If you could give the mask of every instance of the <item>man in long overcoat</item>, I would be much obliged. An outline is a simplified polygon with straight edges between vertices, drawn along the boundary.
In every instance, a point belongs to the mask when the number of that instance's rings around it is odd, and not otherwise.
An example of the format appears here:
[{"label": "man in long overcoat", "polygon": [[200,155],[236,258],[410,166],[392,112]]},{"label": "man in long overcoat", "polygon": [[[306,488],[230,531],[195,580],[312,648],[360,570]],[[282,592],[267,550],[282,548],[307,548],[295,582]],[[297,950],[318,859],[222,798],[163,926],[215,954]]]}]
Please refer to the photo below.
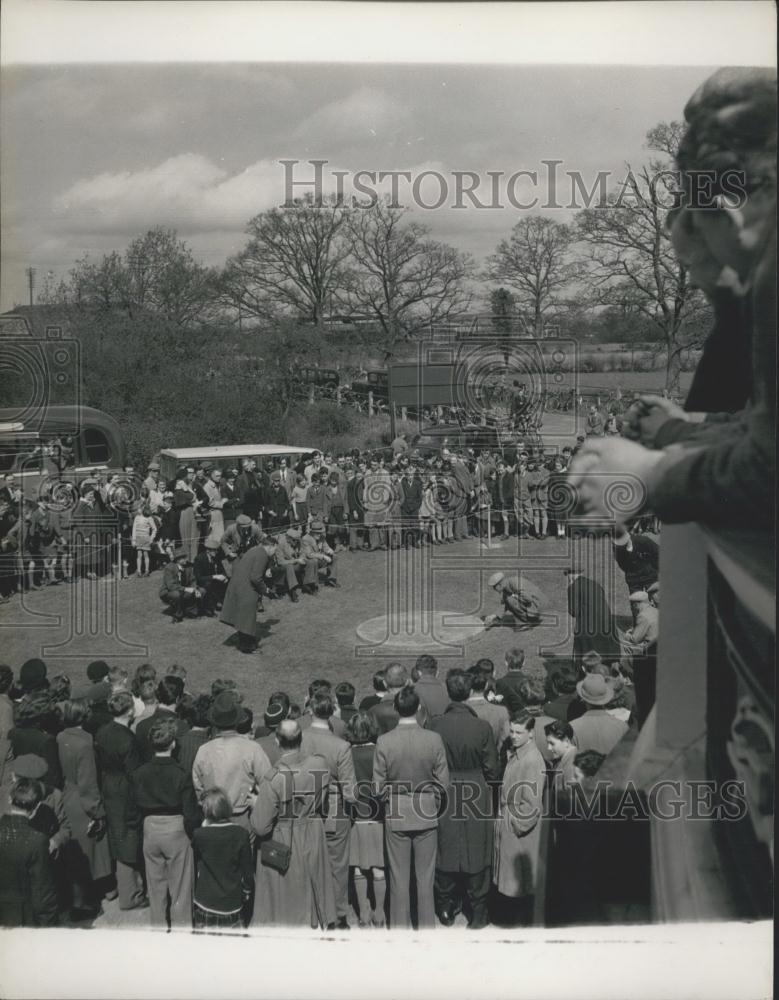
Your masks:
[{"label": "man in long overcoat", "polygon": [[620,658],[620,645],[616,627],[604,589],[599,583],[583,575],[581,571],[575,568],[563,571],[569,578],[567,594],[568,614],[573,618],[573,658],[576,665],[580,667],[583,656],[590,651],[598,652],[606,662]]},{"label": "man in long overcoat", "polygon": [[232,572],[224,600],[220,621],[234,627],[238,633],[240,651],[248,653],[253,652],[256,647],[256,617],[258,606],[262,607],[261,599],[265,588],[265,575],[276,547],[276,542],[268,535],[260,544],[249,549],[234,563]]},{"label": "man in long overcoat", "polygon": [[142,762],[142,757],[134,735],[129,727],[133,717],[133,698],[128,692],[117,692],[108,699],[108,709],[114,719],[97,732],[94,743],[102,798],[105,811],[109,847],[116,864],[116,876],[120,909],[133,909],[146,904],[140,872],[141,856],[142,820],[131,785],[130,775]]},{"label": "man in long overcoat", "polygon": [[446,685],[450,703],[443,714],[432,719],[428,726],[441,736],[445,747],[451,785],[445,809],[439,818],[435,887],[436,911],[444,926],[451,926],[464,894],[470,909],[469,927],[477,930],[487,925],[487,900],[490,888],[493,847],[492,793],[488,784],[499,779],[499,764],[494,737],[489,723],[479,718],[466,702],[471,690],[471,676],[464,670],[451,670],[447,676]]},{"label": "man in long overcoat", "polygon": [[[281,753],[275,767],[261,783],[251,813],[251,825],[259,840],[253,924],[259,926],[289,926],[326,928],[336,921],[335,895],[323,821],[324,805],[328,793],[329,771],[326,761],[319,756],[308,755],[301,750],[302,733],[297,720],[283,720],[278,726],[276,737]],[[289,867],[284,874],[262,863],[262,841],[272,839],[292,847]]]}]

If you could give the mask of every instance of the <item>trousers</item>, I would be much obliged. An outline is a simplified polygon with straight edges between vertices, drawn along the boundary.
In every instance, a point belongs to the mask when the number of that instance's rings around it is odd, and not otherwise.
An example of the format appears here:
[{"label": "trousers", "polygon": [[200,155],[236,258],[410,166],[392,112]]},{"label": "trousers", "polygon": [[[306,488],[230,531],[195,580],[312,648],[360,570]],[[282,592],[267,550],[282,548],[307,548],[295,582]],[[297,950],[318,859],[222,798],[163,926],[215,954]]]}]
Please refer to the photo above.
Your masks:
[{"label": "trousers", "polygon": [[436,828],[421,830],[394,830],[385,825],[385,844],[389,871],[390,911],[390,928],[411,928],[410,883],[412,857],[414,865],[417,894],[417,926],[421,928],[435,928],[434,882],[438,832]]},{"label": "trousers", "polygon": [[123,910],[131,909],[138,905],[144,897],[143,879],[137,868],[116,860],[116,878],[119,908]]},{"label": "trousers", "polygon": [[435,896],[436,910],[440,913],[444,908],[456,913],[464,896],[471,911],[470,927],[477,930],[488,924],[487,907],[491,884],[491,869],[488,867],[479,872],[473,873],[435,870]]},{"label": "trousers", "polygon": [[335,891],[336,914],[338,918],[346,917],[349,909],[348,902],[349,861],[351,822],[347,817],[327,818],[325,825],[326,839]]},{"label": "trousers", "polygon": [[170,924],[172,928],[192,928],[192,904],[194,881],[194,866],[191,845],[184,828],[182,816],[147,816],[144,822],[144,843],[143,847],[152,926],[167,926],[166,908],[170,897]]}]

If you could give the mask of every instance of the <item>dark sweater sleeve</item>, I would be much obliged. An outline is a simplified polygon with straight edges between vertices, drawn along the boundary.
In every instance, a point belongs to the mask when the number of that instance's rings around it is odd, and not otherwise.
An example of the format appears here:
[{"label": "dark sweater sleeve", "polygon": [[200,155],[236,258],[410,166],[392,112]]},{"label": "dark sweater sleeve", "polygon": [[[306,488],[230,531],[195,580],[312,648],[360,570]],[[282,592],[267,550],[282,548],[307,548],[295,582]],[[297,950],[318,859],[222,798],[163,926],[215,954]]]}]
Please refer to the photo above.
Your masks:
[{"label": "dark sweater sleeve", "polygon": [[243,895],[249,895],[254,887],[254,877],[255,871],[249,837],[245,830],[241,829],[240,845],[239,850],[239,869],[241,874],[242,888]]},{"label": "dark sweater sleeve", "polygon": [[763,528],[773,528],[774,518],[775,470],[776,360],[776,232],[774,227],[756,271],[750,301],[753,360],[751,404],[740,419],[721,428],[703,443],[687,446],[671,445],[655,468],[649,484],[649,506],[662,519],[669,522],[699,521],[717,526]]}]

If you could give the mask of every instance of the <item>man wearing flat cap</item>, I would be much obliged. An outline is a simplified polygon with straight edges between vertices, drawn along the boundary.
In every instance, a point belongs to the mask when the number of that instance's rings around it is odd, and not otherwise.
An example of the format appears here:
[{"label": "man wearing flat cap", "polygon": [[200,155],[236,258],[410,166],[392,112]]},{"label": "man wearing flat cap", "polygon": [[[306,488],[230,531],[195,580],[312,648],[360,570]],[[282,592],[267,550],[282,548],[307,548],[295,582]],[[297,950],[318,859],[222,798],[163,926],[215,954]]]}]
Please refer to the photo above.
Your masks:
[{"label": "man wearing flat cap", "polygon": [[313,520],[309,526],[308,532],[304,535],[301,541],[301,556],[306,560],[306,567],[302,588],[304,592],[314,595],[318,590],[320,573],[324,578],[325,586],[339,587],[337,580],[337,559],[334,551],[326,542],[326,529],[323,521]]},{"label": "man wearing flat cap", "polygon": [[158,462],[150,462],[147,468],[147,476],[143,482],[143,486],[151,493],[159,490],[160,466]]},{"label": "man wearing flat cap", "polygon": [[503,604],[504,613],[485,616],[483,620],[487,627],[491,627],[503,625],[515,628],[528,628],[541,623],[541,609],[546,603],[546,598],[539,589],[523,576],[514,577],[498,572],[489,577],[488,584],[499,596]]},{"label": "man wearing flat cap", "polygon": [[225,595],[220,621],[234,627],[238,634],[238,648],[242,653],[253,653],[257,646],[256,633],[256,617],[258,610],[263,610],[262,597],[267,590],[266,575],[276,548],[276,540],[271,536],[264,536],[261,542],[248,550],[235,561]]},{"label": "man wearing flat cap", "polygon": [[282,592],[286,590],[292,602],[297,603],[299,599],[298,591],[301,581],[305,581],[305,570],[308,562],[300,553],[301,531],[294,527],[289,527],[285,532],[277,536],[277,544],[275,556],[275,564],[272,570],[272,577],[275,587]]},{"label": "man wearing flat cap", "polygon": [[258,524],[245,512],[237,516],[235,523],[226,528],[221,539],[221,546],[223,557],[223,568],[228,580],[232,574],[232,569],[236,560],[253,546],[259,543],[262,536],[262,531]]},{"label": "man wearing flat cap", "polygon": [[210,536],[205,540],[203,549],[196,557],[193,564],[193,570],[195,583],[199,590],[203,592],[202,608],[204,614],[211,617],[221,608],[226,590],[228,579],[222,564],[222,551],[220,542],[216,537]]},{"label": "man wearing flat cap", "polygon": [[205,590],[196,585],[193,569],[186,548],[178,547],[174,552],[174,560],[164,567],[163,578],[159,593],[160,599],[173,609],[173,623],[179,623],[194,610],[196,617],[202,613]]}]

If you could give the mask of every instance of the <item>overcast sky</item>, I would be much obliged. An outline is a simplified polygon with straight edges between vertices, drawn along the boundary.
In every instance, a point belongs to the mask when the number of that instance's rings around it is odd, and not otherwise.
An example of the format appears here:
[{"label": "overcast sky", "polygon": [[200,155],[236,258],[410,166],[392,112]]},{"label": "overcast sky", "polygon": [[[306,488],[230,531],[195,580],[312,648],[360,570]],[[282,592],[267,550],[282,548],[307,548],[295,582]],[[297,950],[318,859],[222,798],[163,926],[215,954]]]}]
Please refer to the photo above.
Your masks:
[{"label": "overcast sky", "polygon": [[[332,168],[348,170],[438,170],[449,178],[453,197],[452,171],[539,170],[538,195],[544,196],[544,159],[562,159],[561,171],[582,171],[590,186],[598,171],[607,170],[622,178],[626,160],[636,165],[648,156],[643,144],[646,130],[661,120],[681,119],[685,100],[712,69],[703,67],[533,67],[234,64],[176,65],[126,65],[10,66],[2,71],[2,309],[27,300],[25,267],[36,266],[39,282],[48,271],[64,274],[78,257],[124,249],[130,239],[155,225],[172,225],[205,264],[219,264],[243,246],[245,224],[253,215],[284,200],[284,175],[278,159],[328,159]],[[415,210],[435,235],[482,259],[523,214],[509,206],[502,210]],[[562,221],[571,214],[565,210],[549,213]]]}]

